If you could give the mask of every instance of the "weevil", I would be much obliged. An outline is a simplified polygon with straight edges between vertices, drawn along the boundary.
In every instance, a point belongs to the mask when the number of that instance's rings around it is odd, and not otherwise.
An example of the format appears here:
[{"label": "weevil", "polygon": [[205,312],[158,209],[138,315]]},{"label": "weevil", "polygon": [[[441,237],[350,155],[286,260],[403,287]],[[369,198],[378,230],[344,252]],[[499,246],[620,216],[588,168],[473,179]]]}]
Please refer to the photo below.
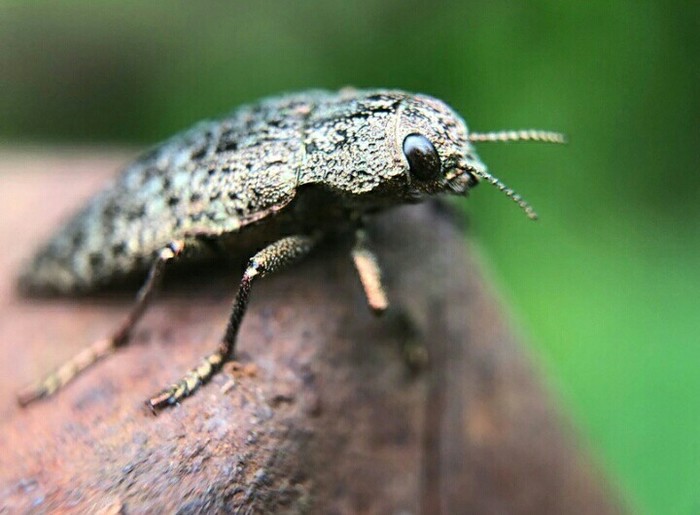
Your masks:
[{"label": "weevil", "polygon": [[19,278],[23,290],[67,294],[92,291],[130,274],[144,274],[145,280],[128,315],[111,335],[92,344],[51,374],[18,394],[22,406],[54,393],[88,367],[128,343],[133,329],[147,308],[169,262],[203,259],[214,251],[234,254],[248,251],[250,257],[233,302],[228,323],[219,345],[178,381],[146,401],[153,411],[176,404],[195,391],[234,357],[237,334],[247,307],[252,286],[260,278],[290,265],[310,252],[320,240],[343,227],[356,233],[352,256],[370,308],[380,314],[388,305],[379,266],[363,227],[366,217],[384,209],[445,193],[465,195],[481,181],[489,182],[515,201],[531,219],[537,215],[521,197],[488,172],[471,144],[486,141],[538,141],[560,143],[565,139],[559,133],[535,130],[471,133],[462,118],[443,102],[429,96],[396,90],[358,90],[347,88],[338,92],[312,91],[269,98],[244,106],[217,120],[204,121],[158,145],[130,165],[103,191],[95,196],[42,247]]}]

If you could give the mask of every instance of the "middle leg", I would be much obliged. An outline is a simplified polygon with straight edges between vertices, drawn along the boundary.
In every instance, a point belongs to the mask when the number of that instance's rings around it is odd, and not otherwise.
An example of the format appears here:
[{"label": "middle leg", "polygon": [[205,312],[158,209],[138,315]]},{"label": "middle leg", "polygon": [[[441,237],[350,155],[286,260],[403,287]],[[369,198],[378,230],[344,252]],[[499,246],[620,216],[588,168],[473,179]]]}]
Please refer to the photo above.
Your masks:
[{"label": "middle leg", "polygon": [[190,396],[198,387],[211,379],[215,373],[219,371],[224,364],[232,359],[235,349],[236,337],[248,304],[250,292],[254,281],[283,268],[307,255],[314,246],[316,239],[308,236],[290,236],[279,240],[263,249],[251,258],[241,280],[236,297],[234,301],[226,330],[221,342],[216,350],[202,359],[198,365],[186,373],[180,380],[151,398],[145,403],[153,412],[175,404],[186,397]]}]

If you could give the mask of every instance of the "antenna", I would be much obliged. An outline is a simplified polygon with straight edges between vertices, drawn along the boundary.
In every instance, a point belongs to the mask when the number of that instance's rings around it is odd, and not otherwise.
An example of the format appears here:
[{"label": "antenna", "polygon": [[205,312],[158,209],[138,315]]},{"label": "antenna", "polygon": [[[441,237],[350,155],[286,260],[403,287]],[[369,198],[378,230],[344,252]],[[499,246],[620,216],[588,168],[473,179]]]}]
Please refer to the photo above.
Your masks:
[{"label": "antenna", "polygon": [[[532,129],[524,130],[508,130],[482,133],[476,132],[470,132],[467,139],[471,142],[500,142],[529,141],[562,144],[566,143],[566,139],[563,134],[556,132]],[[478,170],[474,172],[479,178],[484,179],[502,192],[519,206],[532,221],[538,218],[537,214],[531,206],[518,194],[512,189],[507,186],[501,181],[484,170]]]},{"label": "antenna", "polygon": [[484,170],[476,170],[472,172],[480,178],[485,180],[490,183],[512,200],[522,209],[531,220],[537,220],[538,216],[532,207],[517,193],[512,189],[507,186],[501,181]]},{"label": "antenna", "polygon": [[469,133],[468,138],[470,142],[500,142],[523,141],[530,141],[563,144],[567,141],[563,134],[555,132],[530,129],[525,130],[508,130],[482,133],[474,132]]}]

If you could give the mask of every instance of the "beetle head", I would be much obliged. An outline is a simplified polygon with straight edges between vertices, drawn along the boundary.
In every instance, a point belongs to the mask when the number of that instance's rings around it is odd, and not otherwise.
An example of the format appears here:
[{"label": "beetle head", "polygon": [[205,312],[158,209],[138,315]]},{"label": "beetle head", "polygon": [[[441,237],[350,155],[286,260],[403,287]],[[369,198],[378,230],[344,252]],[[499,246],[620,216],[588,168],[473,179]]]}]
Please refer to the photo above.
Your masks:
[{"label": "beetle head", "polygon": [[534,130],[487,133],[470,133],[463,119],[443,102],[425,95],[416,95],[394,90],[348,90],[330,97],[310,115],[305,140],[305,160],[298,184],[316,183],[341,195],[347,203],[360,210],[375,209],[401,203],[420,201],[429,196],[444,193],[465,195],[483,179],[494,185],[519,205],[530,218],[536,218],[534,211],[520,196],[489,173],[475,152],[472,143],[484,141],[540,141],[561,143],[565,140],[561,134]]},{"label": "beetle head", "polygon": [[512,131],[485,133],[469,132],[463,119],[448,106],[439,100],[423,95],[416,95],[407,98],[402,104],[397,114],[394,142],[406,178],[407,196],[419,199],[425,196],[444,192],[465,195],[482,180],[491,183],[519,205],[532,220],[538,217],[529,204],[515,192],[489,173],[486,167],[474,151],[473,142],[537,141],[563,143],[565,138],[559,133],[534,130]]}]

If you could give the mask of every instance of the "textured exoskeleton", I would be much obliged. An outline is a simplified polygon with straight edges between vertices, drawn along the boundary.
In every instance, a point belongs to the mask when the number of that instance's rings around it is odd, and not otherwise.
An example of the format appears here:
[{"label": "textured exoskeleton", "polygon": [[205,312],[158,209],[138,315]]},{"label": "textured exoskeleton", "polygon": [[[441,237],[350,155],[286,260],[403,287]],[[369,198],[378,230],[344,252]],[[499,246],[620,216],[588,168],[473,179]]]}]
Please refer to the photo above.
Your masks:
[{"label": "textured exoskeleton", "polygon": [[228,328],[220,346],[180,381],[148,401],[153,409],[176,403],[209,379],[233,355],[237,330],[244,314],[252,281],[305,255],[323,235],[342,227],[358,230],[358,239],[352,254],[372,309],[381,313],[387,305],[376,260],[368,247],[361,225],[365,216],[391,206],[418,201],[439,193],[465,194],[482,179],[496,185],[534,217],[534,213],[522,199],[489,174],[473,150],[473,141],[531,140],[561,142],[560,134],[538,131],[470,133],[464,121],[447,105],[432,97],[395,90],[356,90],[347,88],[338,92],[313,91],[270,98],[241,108],[220,119],[202,122],[162,143],[126,168],[106,189],[97,195],[41,249],[22,275],[21,284],[28,291],[68,293],[93,290],[126,275],[150,271],[133,310],[113,335],[97,342],[61,368],[20,395],[22,404],[52,393],[92,363],[128,341],[130,331],[146,307],[168,261],[201,259],[214,252],[252,255],[235,300]]}]

